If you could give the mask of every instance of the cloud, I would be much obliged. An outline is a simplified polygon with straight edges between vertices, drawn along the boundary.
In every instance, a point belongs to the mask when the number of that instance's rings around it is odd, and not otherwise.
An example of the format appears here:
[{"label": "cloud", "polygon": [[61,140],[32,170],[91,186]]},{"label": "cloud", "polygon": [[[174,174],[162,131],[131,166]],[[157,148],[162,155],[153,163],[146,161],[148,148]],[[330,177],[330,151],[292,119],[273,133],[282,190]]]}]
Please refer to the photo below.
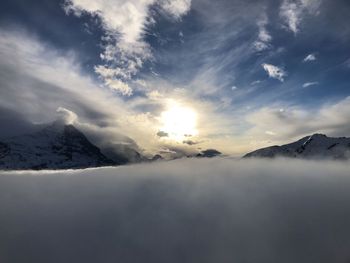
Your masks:
[{"label": "cloud", "polygon": [[268,31],[267,31],[266,27],[268,23],[268,19],[266,15],[266,13],[257,23],[259,30],[258,39],[254,42],[254,46],[257,51],[262,51],[271,47],[270,43],[272,39],[272,37]]},{"label": "cloud", "polygon": [[[172,85],[167,81],[159,79],[147,78],[143,81],[137,81],[146,95],[142,96],[137,95],[126,98],[120,98],[110,89],[103,88],[83,71],[73,52],[64,53],[57,50],[48,44],[18,29],[9,31],[0,28],[0,79],[1,85],[0,94],[0,111],[9,116],[8,121],[0,115],[3,125],[0,132],[0,136],[17,135],[21,130],[31,132],[34,124],[41,124],[55,121],[58,116],[56,110],[61,106],[61,113],[69,113],[65,109],[75,114],[74,125],[84,133],[95,144],[100,147],[106,147],[127,144],[146,156],[152,156],[161,149],[177,146],[180,152],[193,153],[197,150],[185,144],[175,142],[171,140],[160,140],[156,135],[162,128],[160,117],[168,105],[170,100],[189,106],[197,112],[198,120],[197,126],[200,131],[200,139],[204,148],[216,148],[225,153],[225,149],[230,151],[240,149],[236,147],[232,147],[230,137],[220,135],[232,132],[232,118],[227,118],[227,114],[221,111],[222,104],[193,96],[192,89],[187,90],[176,85]],[[16,121],[9,119],[13,115],[17,116]],[[111,74],[106,70],[105,74]]]},{"label": "cloud", "polygon": [[303,87],[306,88],[310,86],[318,85],[320,83],[318,82],[307,82],[303,84]]},{"label": "cloud", "polygon": [[[276,105],[268,107],[264,107],[256,111],[249,114],[245,117],[247,122],[253,127],[245,133],[244,138],[251,142],[251,150],[272,145],[290,143],[290,142],[315,133],[321,133],[329,136],[340,137],[346,136],[350,134],[350,126],[349,122],[350,114],[350,97],[348,97],[335,103],[322,105],[319,109],[315,109],[311,110],[306,107],[300,106],[296,106]],[[272,128],[275,135],[272,139],[265,131],[271,131]]]},{"label": "cloud", "polygon": [[191,6],[191,0],[160,0],[160,3],[163,9],[173,16],[178,19],[189,11]]},{"label": "cloud", "polygon": [[256,81],[252,81],[251,84],[252,85],[257,85],[261,83],[263,81],[259,80],[254,80]]},{"label": "cloud", "polygon": [[350,68],[350,58],[348,59],[343,63],[345,66],[345,67]]},{"label": "cloud", "polygon": [[196,160],[191,159],[130,166],[69,171],[57,171],[0,173],[0,216],[1,220],[0,251],[2,262],[83,262],[87,263],[119,261],[127,263],[146,262],[201,262],[205,263],[220,262],[287,262],[310,263],[347,262],[349,258],[350,237],[350,211],[349,207],[350,193],[349,163],[288,160],[265,161],[261,160],[237,160],[216,158]]},{"label": "cloud", "polygon": [[280,10],[280,16],[284,21],[286,24],[287,28],[295,34],[297,34],[300,28],[300,25],[302,21],[304,15],[308,13],[309,14],[317,15],[319,11],[319,7],[322,1],[323,0],[284,0],[281,5]]},{"label": "cloud", "polygon": [[264,132],[268,135],[274,136],[277,134],[275,132],[271,131],[266,131]]},{"label": "cloud", "polygon": [[317,59],[315,54],[310,54],[306,56],[303,60],[303,62],[308,62],[315,61]]},{"label": "cloud", "polygon": [[129,85],[117,79],[106,79],[105,83],[112,89],[115,90],[119,91],[122,95],[131,96],[133,92]]},{"label": "cloud", "polygon": [[195,145],[200,143],[201,142],[197,142],[192,140],[185,140],[184,139],[183,144],[191,145],[189,146]]},{"label": "cloud", "polygon": [[121,100],[109,89],[101,89],[98,84],[84,74],[76,61],[73,53],[64,54],[21,31],[0,29],[0,52],[1,56],[0,67],[0,79],[1,83],[0,96],[0,108],[13,113],[18,121],[17,126],[12,122],[4,120],[1,134],[14,135],[18,134],[14,130],[22,129],[31,132],[33,124],[41,124],[55,121],[59,113],[66,122],[71,123],[84,132],[90,140],[98,146],[126,142],[138,148],[131,138],[150,145],[141,145],[141,147],[155,151],[156,144],[150,140],[143,140],[147,137],[153,138],[157,128],[152,129],[155,123],[150,116],[145,115],[141,117],[140,112],[134,109],[127,103]]},{"label": "cloud", "polygon": [[253,47],[257,50],[255,51],[262,51],[270,48],[270,45],[268,43],[260,41],[255,41],[253,45],[255,46]]},{"label": "cloud", "polygon": [[269,76],[269,77],[277,79],[282,82],[284,81],[284,77],[288,75],[287,74],[283,69],[278,67],[271,64],[266,64],[265,62],[262,66]]},{"label": "cloud", "polygon": [[289,29],[296,34],[298,32],[299,28],[298,29],[300,22],[302,9],[297,3],[286,0],[284,0],[281,6],[280,12],[280,16],[285,20]]},{"label": "cloud", "polygon": [[34,132],[36,129],[36,125],[27,120],[25,115],[15,111],[5,108],[4,109],[2,105],[0,105],[0,121],[1,125],[0,134],[0,141],[4,138],[8,138],[8,137],[20,135],[27,134]]},{"label": "cloud", "polygon": [[157,4],[170,15],[178,19],[189,11],[191,4],[191,0],[178,0],[174,1],[166,0],[132,0],[128,1],[116,0],[102,0],[98,1],[86,0],[66,0],[64,7],[67,13],[71,12],[78,16],[85,14],[101,18],[102,26],[105,32],[103,39],[104,50],[100,56],[104,64],[95,66],[95,72],[103,79],[104,83],[112,89],[118,91],[123,95],[131,96],[133,90],[124,82],[128,82],[139,70],[143,66],[144,62],[152,57],[151,49],[149,45],[144,39],[145,31],[148,25],[153,23],[149,10],[151,6]]},{"label": "cloud", "polygon": [[168,133],[163,131],[159,131],[158,133],[157,131],[157,136],[160,137],[167,137],[170,135]]},{"label": "cloud", "polygon": [[74,124],[78,117],[74,112],[67,109],[63,107],[58,107],[56,111],[56,112],[60,114],[63,121],[67,124]]}]

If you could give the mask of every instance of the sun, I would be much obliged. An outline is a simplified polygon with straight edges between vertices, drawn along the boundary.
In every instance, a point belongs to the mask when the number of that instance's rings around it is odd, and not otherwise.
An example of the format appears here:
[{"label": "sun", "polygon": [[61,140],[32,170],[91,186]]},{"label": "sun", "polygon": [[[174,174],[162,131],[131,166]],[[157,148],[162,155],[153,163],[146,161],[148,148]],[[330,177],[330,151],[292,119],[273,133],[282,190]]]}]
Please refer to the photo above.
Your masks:
[{"label": "sun", "polygon": [[198,134],[197,125],[197,113],[192,109],[188,107],[182,106],[178,104],[172,104],[167,110],[161,113],[161,122],[162,124],[161,131],[165,132],[170,139],[177,140],[181,140],[188,136],[194,136]]}]

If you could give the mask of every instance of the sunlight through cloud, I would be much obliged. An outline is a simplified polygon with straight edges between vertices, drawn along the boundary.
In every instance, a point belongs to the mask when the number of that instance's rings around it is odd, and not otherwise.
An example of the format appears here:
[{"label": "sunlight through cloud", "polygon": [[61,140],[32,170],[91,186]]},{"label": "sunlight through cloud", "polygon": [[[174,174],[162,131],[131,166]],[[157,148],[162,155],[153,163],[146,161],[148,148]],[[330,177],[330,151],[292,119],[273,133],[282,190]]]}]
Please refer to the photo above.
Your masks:
[{"label": "sunlight through cloud", "polygon": [[161,113],[161,120],[162,126],[161,130],[167,134],[170,139],[178,141],[183,140],[187,136],[193,136],[198,134],[197,125],[197,113],[191,108],[181,105],[177,103],[172,103],[167,110]]}]

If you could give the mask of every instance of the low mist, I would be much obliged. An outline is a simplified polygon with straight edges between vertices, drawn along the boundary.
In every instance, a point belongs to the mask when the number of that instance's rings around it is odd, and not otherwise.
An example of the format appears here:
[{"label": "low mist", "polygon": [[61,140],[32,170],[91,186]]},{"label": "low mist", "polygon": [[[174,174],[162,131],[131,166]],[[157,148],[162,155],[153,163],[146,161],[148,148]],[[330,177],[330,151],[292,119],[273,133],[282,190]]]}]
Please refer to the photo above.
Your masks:
[{"label": "low mist", "polygon": [[240,263],[262,263],[267,262],[296,263],[350,263],[350,163],[344,162],[285,160],[236,160],[215,158],[211,159],[189,159],[119,167],[57,172],[50,171],[36,172],[0,172],[0,263],[63,263],[67,262],[84,263],[111,262],[134,263],[138,262],[211,263],[231,262]]}]

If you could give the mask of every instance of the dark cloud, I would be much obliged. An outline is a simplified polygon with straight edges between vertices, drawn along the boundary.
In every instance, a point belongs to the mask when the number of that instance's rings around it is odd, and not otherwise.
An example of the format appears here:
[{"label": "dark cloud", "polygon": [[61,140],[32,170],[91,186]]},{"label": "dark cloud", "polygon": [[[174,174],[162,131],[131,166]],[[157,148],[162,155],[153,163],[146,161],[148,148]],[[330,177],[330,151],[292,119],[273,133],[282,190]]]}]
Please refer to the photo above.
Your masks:
[{"label": "dark cloud", "polygon": [[191,146],[194,145],[198,144],[199,142],[194,141],[190,140],[184,140],[183,143]]},{"label": "dark cloud", "polygon": [[168,137],[169,135],[169,134],[163,131],[159,131],[158,133],[157,131],[157,136],[162,137]]},{"label": "dark cloud", "polygon": [[[95,105],[91,104],[83,98],[79,92],[79,88],[76,86],[76,91],[67,89],[68,88],[52,82],[44,81],[38,77],[34,77],[21,72],[22,68],[18,66],[15,68],[9,67],[8,61],[3,61],[0,70],[0,80],[2,85],[0,91],[0,105],[3,105],[9,109],[19,111],[28,121],[43,122],[54,121],[57,117],[56,110],[60,107],[64,107],[69,109],[78,114],[82,120],[88,120],[100,126],[104,126],[109,119],[109,114],[102,109],[98,109]],[[20,59],[16,62],[20,63]],[[15,60],[18,58],[12,58]],[[3,77],[6,73],[6,77]]]},{"label": "dark cloud", "polygon": [[35,131],[38,127],[38,125],[35,125],[25,119],[25,116],[15,111],[0,107],[0,122],[1,126],[0,133],[0,139],[14,136],[21,135]]},{"label": "dark cloud", "polygon": [[268,161],[238,161],[221,159],[191,160],[183,160],[125,167],[93,169],[77,171],[18,173],[1,173],[0,180],[0,254],[2,263],[73,262],[111,262],[118,261],[127,263],[140,262],[217,262],[268,263],[272,262],[299,263],[317,262],[322,263],[344,263],[350,261],[350,229],[349,225],[350,215],[349,201],[350,193],[349,163],[288,161],[284,160]]}]

